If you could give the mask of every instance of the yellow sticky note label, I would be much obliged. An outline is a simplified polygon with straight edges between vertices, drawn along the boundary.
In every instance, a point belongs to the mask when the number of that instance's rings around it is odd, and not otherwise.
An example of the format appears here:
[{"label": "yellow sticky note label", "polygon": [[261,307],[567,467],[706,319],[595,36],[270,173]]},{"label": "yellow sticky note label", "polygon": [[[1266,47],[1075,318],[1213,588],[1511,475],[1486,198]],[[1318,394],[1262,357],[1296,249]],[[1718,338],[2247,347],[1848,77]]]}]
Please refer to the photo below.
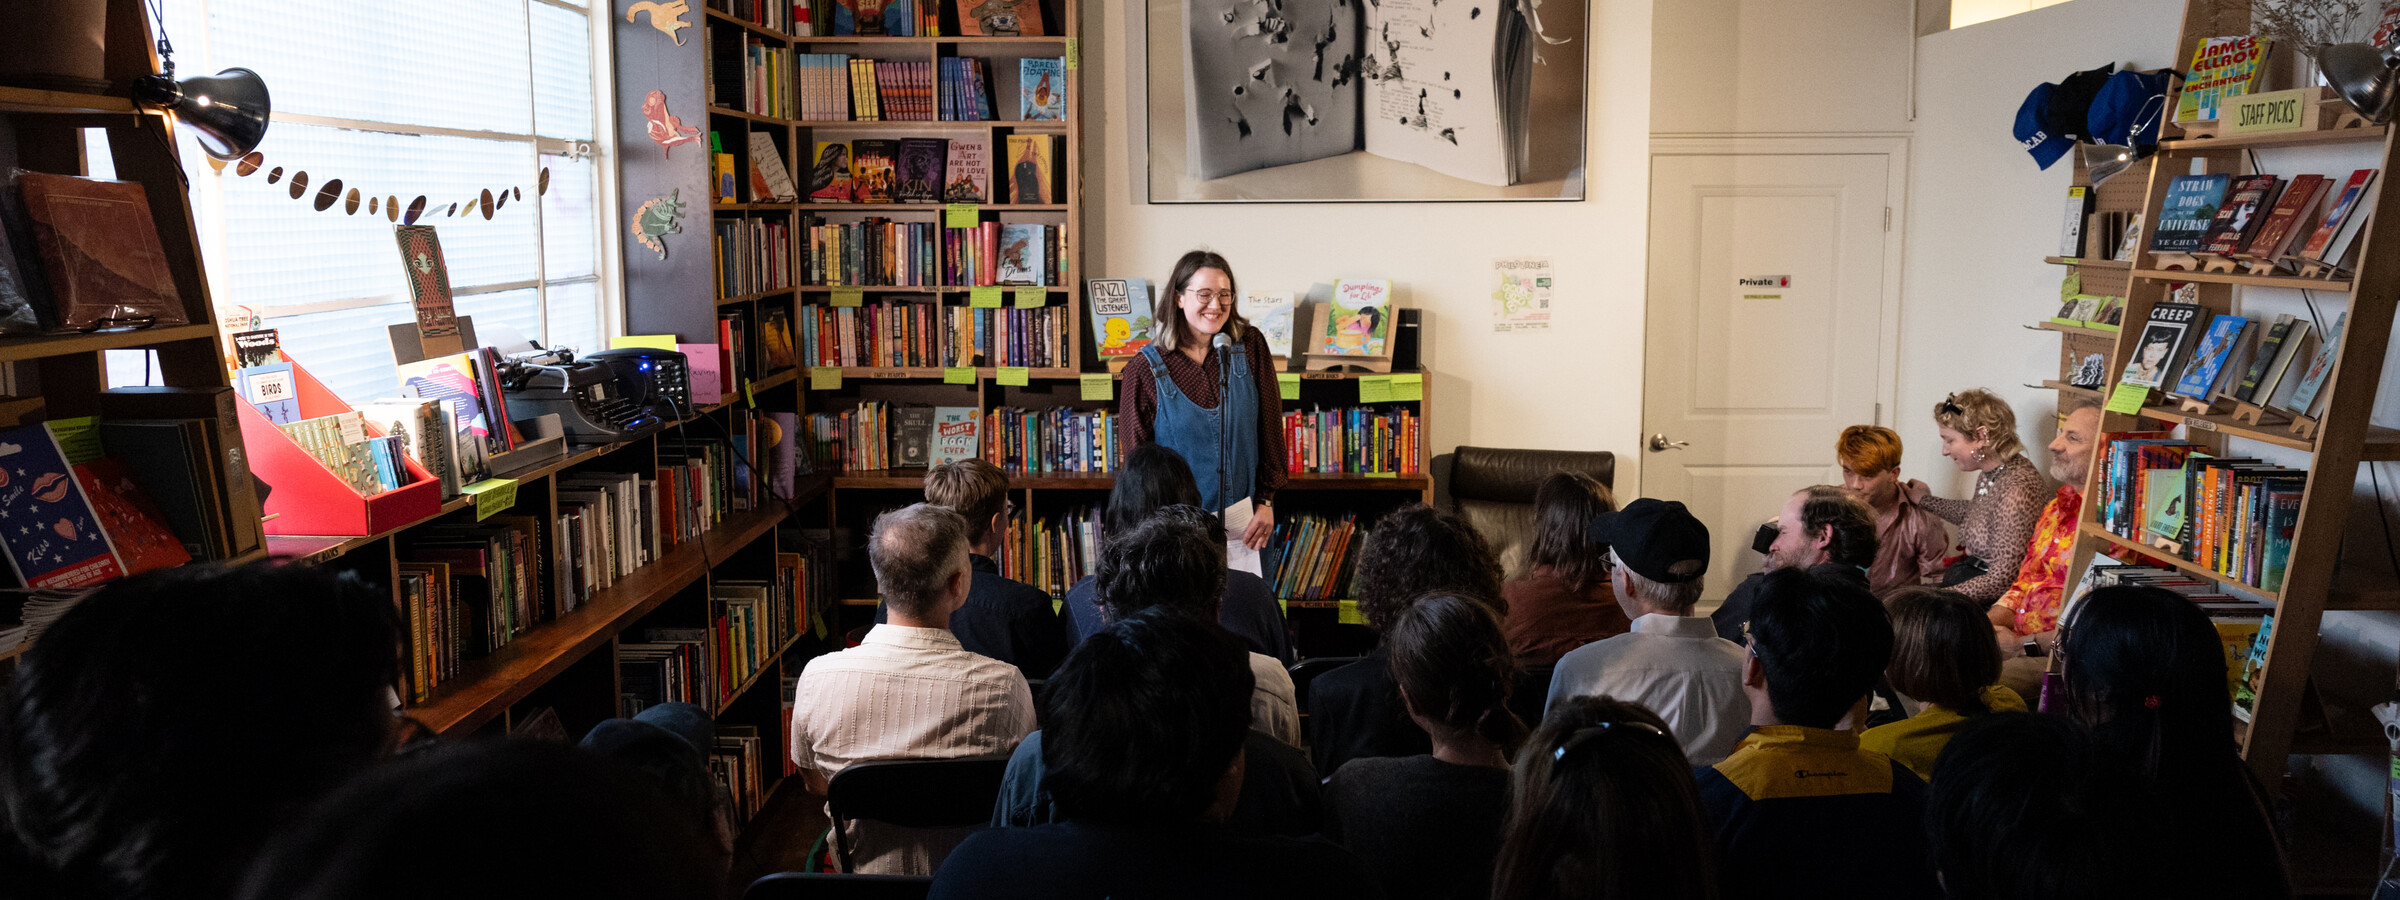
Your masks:
[{"label": "yellow sticky note label", "polygon": [[1065,38],[1064,69],[1074,71],[1079,69],[1080,57],[1079,37],[1070,36]]},{"label": "yellow sticky note label", "polygon": [[1395,401],[1423,401],[1423,374],[1396,374],[1391,377],[1391,399]]},{"label": "yellow sticky note label", "polygon": [[999,367],[996,371],[996,383],[1003,386],[1029,386],[1030,380],[1030,369],[1026,367]]},{"label": "yellow sticky note label", "polygon": [[1389,472],[1370,472],[1364,473],[1364,477],[1371,478],[1390,478],[1395,479],[1398,477],[1397,473]]},{"label": "yellow sticky note label", "polygon": [[960,384],[971,385],[976,383],[977,379],[976,369],[972,367],[945,367],[944,372],[944,384]]},{"label": "yellow sticky note label", "polygon": [[516,502],[518,482],[513,479],[487,479],[463,487],[461,491],[475,497],[476,520],[483,520],[511,508]]},{"label": "yellow sticky note label", "polygon": [[1339,600],[1337,606],[1337,620],[1338,624],[1367,625],[1366,619],[1359,609],[1357,601],[1353,600]]},{"label": "yellow sticky note label", "polygon": [[1106,373],[1093,373],[1080,375],[1081,399],[1089,401],[1107,401],[1114,400],[1114,377]]},{"label": "yellow sticky note label", "polygon": [[675,350],[677,345],[676,335],[670,334],[664,335],[628,335],[612,338],[610,342],[610,349],[642,348],[668,350]]},{"label": "yellow sticky note label", "polygon": [[813,627],[813,634],[816,639],[822,640],[828,635],[829,631],[825,617],[820,613],[811,610],[810,617]]},{"label": "yellow sticky note label", "polygon": [[748,379],[744,379],[742,383],[742,387],[745,403],[748,408],[755,409],[757,406],[754,390],[754,382]]},{"label": "yellow sticky note label", "polygon": [[1015,287],[1012,292],[1013,306],[1020,308],[1040,308],[1046,306],[1048,302],[1048,288],[1036,286]]},{"label": "yellow sticky note label", "polygon": [[1359,389],[1359,402],[1364,403],[1379,403],[1390,402],[1394,399],[1392,395],[1392,376],[1363,376],[1358,379]]},{"label": "yellow sticky note label", "polygon": [[998,308],[1003,307],[1004,289],[997,286],[971,287],[969,298],[971,307],[980,308]]},{"label": "yellow sticky note label", "polygon": [[952,203],[945,206],[945,228],[974,228],[980,224],[980,214],[979,205],[974,203]]},{"label": "yellow sticky note label", "polygon": [[834,307],[859,307],[863,305],[863,290],[859,288],[836,288],[831,292],[830,305]]},{"label": "yellow sticky note label", "polygon": [[1063,610],[1063,599],[1055,598],[1051,601],[1054,615],[1060,614]]},{"label": "yellow sticky note label", "polygon": [[2147,398],[2150,389],[2143,386],[2121,383],[2115,388],[2105,408],[2109,412],[2127,414],[2138,414]]},{"label": "yellow sticky note label", "polygon": [[[1283,597],[1277,596],[1276,601],[1279,608],[1279,612],[1288,617],[1288,599]],[[2400,762],[2395,762],[2396,767],[2400,767]]]},{"label": "yellow sticky note label", "polygon": [[1280,398],[1286,400],[1299,400],[1301,375],[1294,373],[1277,373]]},{"label": "yellow sticky note label", "polygon": [[820,366],[810,368],[810,390],[836,390],[842,387],[842,371],[840,367]]}]

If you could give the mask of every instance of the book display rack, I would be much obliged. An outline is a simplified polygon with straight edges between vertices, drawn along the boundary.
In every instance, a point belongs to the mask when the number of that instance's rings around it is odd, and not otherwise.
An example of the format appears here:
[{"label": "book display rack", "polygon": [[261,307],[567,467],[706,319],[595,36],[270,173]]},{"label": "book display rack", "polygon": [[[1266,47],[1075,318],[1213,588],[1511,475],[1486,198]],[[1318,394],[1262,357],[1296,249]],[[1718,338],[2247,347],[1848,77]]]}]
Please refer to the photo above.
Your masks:
[{"label": "book display rack", "polygon": [[[2202,172],[2239,187],[2247,175],[2278,175],[2285,186],[2312,170],[2326,177],[2336,197],[2355,169],[2390,173],[2395,152],[2390,128],[2348,127],[2264,136],[2181,136],[2172,122],[2151,167],[2118,175],[2101,197],[2100,208],[2125,207],[2119,184],[2147,187],[2135,210],[2144,214],[2129,264],[2050,259],[2076,268],[2087,287],[2100,282],[2125,298],[2121,329],[2109,336],[2097,397],[2112,401],[2100,428],[2104,451],[2114,435],[2146,438],[2231,466],[2208,465],[2207,473],[2230,479],[2184,499],[2219,498],[2238,523],[2270,523],[2264,531],[2212,522],[2201,546],[2151,540],[2140,509],[2120,510],[2112,529],[2108,503],[2094,501],[2131,488],[2097,463],[2087,484],[2071,584],[2101,557],[2169,569],[2208,592],[2271,605],[2271,628],[2263,629],[2242,707],[2248,721],[2238,737],[2244,757],[2270,789],[2280,785],[2292,753],[2385,753],[2385,743],[2333,741],[2340,722],[2304,721],[2322,617],[2327,610],[2400,609],[2400,592],[2359,583],[2389,577],[2337,569],[2359,463],[2400,459],[2400,432],[2369,425],[2400,293],[2400,270],[2380,214],[2359,222],[2347,252],[2301,254],[2296,248],[2272,258],[2203,266],[2153,249],[2164,213]],[[2205,335],[2251,333],[2221,360],[2224,372],[2174,380],[2182,366],[2168,364],[2161,389],[2125,388],[2145,364],[2145,346],[2160,343],[2151,328],[2179,317],[2191,323],[2185,341],[2210,351]],[[2249,33],[2249,4],[2195,1],[2187,5],[2177,46],[2181,60],[2211,36]],[[2255,357],[2276,328],[2295,333],[2313,331],[2287,378],[2244,386],[2245,351]],[[2389,178],[2376,177],[2354,201],[2368,210],[2400,200]],[[2048,385],[2078,391],[2070,367]],[[2311,213],[2320,220],[2340,201],[2320,199]],[[2304,148],[2304,158],[2275,153],[2282,148]],[[2273,573],[2253,567],[2261,559],[2274,561]],[[2277,371],[2272,354],[2261,372]],[[2250,472],[2237,483],[2229,471]]]}]

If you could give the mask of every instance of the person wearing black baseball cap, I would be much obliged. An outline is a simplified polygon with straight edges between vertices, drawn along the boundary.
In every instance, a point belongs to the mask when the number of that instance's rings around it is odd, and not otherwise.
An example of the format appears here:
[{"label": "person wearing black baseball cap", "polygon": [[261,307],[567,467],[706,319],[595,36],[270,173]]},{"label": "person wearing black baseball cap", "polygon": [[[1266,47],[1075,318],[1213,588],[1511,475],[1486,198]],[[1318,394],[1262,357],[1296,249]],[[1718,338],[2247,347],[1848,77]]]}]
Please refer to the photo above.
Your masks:
[{"label": "person wearing black baseball cap", "polygon": [[1632,631],[1584,646],[1563,656],[1554,670],[1548,698],[1552,706],[1571,696],[1606,696],[1643,705],[1664,719],[1694,765],[1707,766],[1728,756],[1748,726],[1751,708],[1742,687],[1743,648],[1719,637],[1709,619],[1692,613],[1702,593],[1710,552],[1708,529],[1679,502],[1642,498],[1615,512],[1595,516],[1588,532],[1593,544],[1606,547],[1616,599],[1632,622]]}]

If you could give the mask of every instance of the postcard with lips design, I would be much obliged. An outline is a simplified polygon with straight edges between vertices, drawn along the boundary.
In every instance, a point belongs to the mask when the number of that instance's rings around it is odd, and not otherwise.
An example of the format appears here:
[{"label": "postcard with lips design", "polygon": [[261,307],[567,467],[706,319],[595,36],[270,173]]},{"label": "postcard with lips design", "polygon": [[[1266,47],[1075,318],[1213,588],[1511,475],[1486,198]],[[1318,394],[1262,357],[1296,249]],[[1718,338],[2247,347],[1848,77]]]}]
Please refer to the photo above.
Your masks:
[{"label": "postcard with lips design", "polygon": [[36,425],[0,431],[0,545],[5,545],[8,562],[25,584],[32,587],[65,588],[101,584],[124,574],[109,539],[47,426]]}]

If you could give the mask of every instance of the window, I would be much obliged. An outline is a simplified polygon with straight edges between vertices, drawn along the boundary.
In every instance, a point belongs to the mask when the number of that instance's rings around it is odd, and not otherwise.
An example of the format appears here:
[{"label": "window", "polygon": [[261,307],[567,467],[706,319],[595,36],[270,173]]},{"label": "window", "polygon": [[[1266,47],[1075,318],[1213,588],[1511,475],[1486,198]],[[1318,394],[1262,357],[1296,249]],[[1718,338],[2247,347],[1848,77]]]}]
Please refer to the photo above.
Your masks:
[{"label": "window", "polygon": [[[603,300],[613,296],[602,164],[605,148],[599,106],[607,28],[581,0],[166,0],[165,23],[181,78],[241,65],[261,73],[274,97],[274,121],[259,149],[265,164],[251,176],[216,168],[187,138],[183,149],[215,302],[227,330],[277,328],[284,350],[343,397],[355,401],[393,395],[398,388],[386,326],[412,320],[392,222],[382,204],[427,198],[421,223],[437,226],[460,314],[474,317],[482,343],[494,344],[504,332],[585,352],[602,349],[616,318]],[[319,212],[312,199],[323,184],[337,178],[362,196],[354,214],[341,203]],[[488,191],[508,198],[492,215],[442,213]],[[308,188],[295,200],[290,189],[296,172],[307,172]],[[536,191],[546,169],[548,193]]]}]

